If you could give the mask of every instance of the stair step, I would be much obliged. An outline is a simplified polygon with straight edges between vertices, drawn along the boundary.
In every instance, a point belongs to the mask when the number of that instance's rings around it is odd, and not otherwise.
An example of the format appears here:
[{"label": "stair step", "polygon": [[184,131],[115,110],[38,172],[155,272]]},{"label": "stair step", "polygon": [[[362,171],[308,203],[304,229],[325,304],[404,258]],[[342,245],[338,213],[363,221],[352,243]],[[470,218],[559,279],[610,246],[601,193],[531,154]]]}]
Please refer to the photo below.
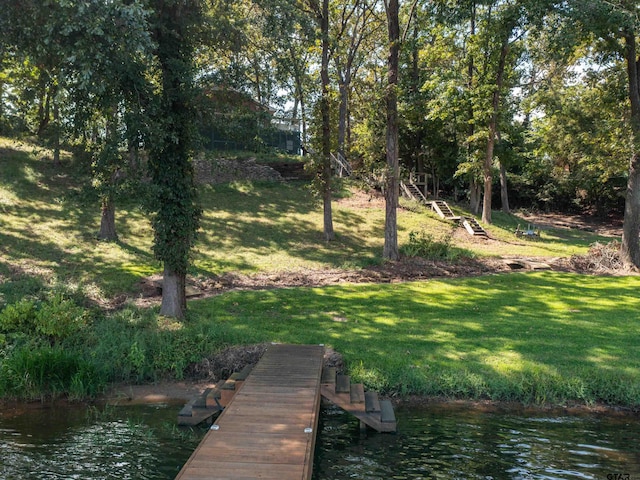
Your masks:
[{"label": "stair step", "polygon": [[229,378],[231,380],[238,381],[242,382],[246,380],[246,379],[250,373],[253,367],[252,365],[246,365],[242,370],[238,372],[234,372]]},{"label": "stair step", "polygon": [[336,382],[336,368],[334,367],[326,367],[323,369],[321,383],[326,384],[335,384]]},{"label": "stair step", "polygon": [[472,235],[487,235],[487,233],[475,218],[463,218],[463,224],[467,231]]},{"label": "stair step", "polygon": [[203,394],[198,396],[193,399],[192,398],[193,404],[191,405],[195,408],[206,408],[206,397],[204,393]]},{"label": "stair step", "polygon": [[219,412],[213,409],[198,408],[194,408],[191,416],[184,416],[178,415],[177,420],[177,424],[181,426],[194,426],[207,420]]},{"label": "stair step", "polygon": [[381,414],[381,423],[395,423],[396,421],[394,410],[390,400],[380,400]]},{"label": "stair step", "polygon": [[191,417],[193,413],[193,408],[194,404],[197,399],[198,398],[194,398],[184,405],[182,409],[179,411],[178,416],[181,417]]},{"label": "stair step", "polygon": [[346,375],[339,374],[336,378],[336,383],[335,392],[338,393],[350,393],[350,376]]},{"label": "stair step", "polygon": [[416,185],[410,182],[409,183],[401,182],[401,187],[405,195],[421,203],[425,204],[427,203],[426,198],[421,189]]},{"label": "stair step", "polygon": [[380,403],[377,392],[373,391],[369,391],[365,393],[365,411],[368,413],[379,413],[381,410]]},{"label": "stair step", "polygon": [[206,408],[218,408],[219,402],[221,398],[221,394],[220,389],[215,388],[205,390],[205,394],[204,394],[206,402]]},{"label": "stair step", "polygon": [[224,382],[219,388],[221,393],[220,404],[225,407],[229,404],[236,392],[236,381],[229,379]]},{"label": "stair step", "polygon": [[365,403],[365,398],[364,385],[360,383],[361,384],[352,384],[350,387],[350,395],[351,403]]},{"label": "stair step", "polygon": [[220,387],[221,390],[235,390],[236,385],[236,381],[231,379],[229,379],[225,381]]}]

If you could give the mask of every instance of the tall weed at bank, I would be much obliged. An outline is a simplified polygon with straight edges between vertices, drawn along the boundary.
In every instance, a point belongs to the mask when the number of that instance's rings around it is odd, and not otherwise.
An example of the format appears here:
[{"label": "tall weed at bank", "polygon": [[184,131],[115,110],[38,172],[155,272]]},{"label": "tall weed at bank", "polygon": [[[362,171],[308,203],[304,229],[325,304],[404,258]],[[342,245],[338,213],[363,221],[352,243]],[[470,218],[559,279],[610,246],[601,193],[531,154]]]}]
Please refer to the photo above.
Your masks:
[{"label": "tall weed at bank", "polygon": [[54,398],[65,395],[72,399],[82,399],[95,396],[102,391],[106,383],[105,378],[100,375],[94,364],[85,360],[76,353],[66,351],[59,347],[43,346],[35,349],[31,346],[25,346],[15,350],[0,361],[0,396],[5,397],[32,399]]}]

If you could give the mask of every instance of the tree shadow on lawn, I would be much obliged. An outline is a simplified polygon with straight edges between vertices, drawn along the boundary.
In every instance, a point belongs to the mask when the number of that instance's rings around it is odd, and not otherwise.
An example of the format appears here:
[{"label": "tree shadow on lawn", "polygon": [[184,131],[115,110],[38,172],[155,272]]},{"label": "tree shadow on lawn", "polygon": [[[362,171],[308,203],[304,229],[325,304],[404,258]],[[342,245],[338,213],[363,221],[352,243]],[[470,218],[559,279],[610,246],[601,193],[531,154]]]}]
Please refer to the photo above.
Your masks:
[{"label": "tree shadow on lawn", "polygon": [[516,400],[539,401],[535,388],[554,386],[556,394],[579,395],[580,387],[590,392],[591,398],[606,394],[603,379],[627,378],[637,381],[640,376],[640,356],[632,349],[640,342],[637,317],[640,301],[635,294],[640,283],[638,279],[595,278],[547,272],[543,274],[507,274],[444,282],[427,282],[386,285],[364,285],[242,293],[194,303],[194,311],[214,322],[221,321],[227,329],[251,332],[257,341],[328,344],[343,355],[348,364],[362,379],[374,379],[388,391],[438,394],[455,396],[473,393],[485,398],[496,398],[523,389]]},{"label": "tree shadow on lawn", "polygon": [[[308,261],[325,262],[334,266],[342,266],[346,261],[370,263],[376,251],[368,243],[368,238],[381,236],[374,227],[367,227],[366,216],[338,209],[334,214],[337,234],[335,241],[328,243],[324,241],[321,222],[322,208],[314,199],[307,196],[305,192],[286,186],[276,189],[267,189],[255,195],[234,191],[230,187],[222,188],[219,195],[225,195],[224,204],[211,207],[210,211],[204,210],[197,246],[201,257],[209,255],[207,260],[224,263],[229,261],[237,251],[246,249],[247,253],[265,257],[279,252]],[[308,219],[308,214],[317,212],[317,222]],[[211,197],[208,202],[214,205],[216,200]],[[358,226],[358,233],[350,233]]]}]

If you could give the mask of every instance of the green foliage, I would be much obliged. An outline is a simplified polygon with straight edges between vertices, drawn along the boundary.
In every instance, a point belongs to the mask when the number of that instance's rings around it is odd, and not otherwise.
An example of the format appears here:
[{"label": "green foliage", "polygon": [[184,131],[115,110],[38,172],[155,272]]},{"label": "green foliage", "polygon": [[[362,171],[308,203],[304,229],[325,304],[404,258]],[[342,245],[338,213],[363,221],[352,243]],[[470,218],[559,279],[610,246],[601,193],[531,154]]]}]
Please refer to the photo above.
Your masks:
[{"label": "green foliage", "polygon": [[55,294],[49,301],[42,303],[36,314],[35,323],[35,329],[37,333],[53,339],[64,339],[81,330],[87,324],[88,313],[85,309],[75,304],[72,300],[64,298],[62,294]]},{"label": "green foliage", "polygon": [[0,309],[8,304],[14,303],[24,298],[39,294],[45,287],[43,284],[42,280],[36,277],[25,275],[18,275],[13,277],[12,277],[10,282],[4,282],[0,283]]},{"label": "green foliage", "polygon": [[637,277],[600,277],[544,272],[540,273],[492,275],[475,278],[387,284],[288,289],[258,292],[238,292],[196,302],[192,306],[193,321],[234,332],[242,337],[241,343],[276,342],[327,344],[343,355],[352,378],[389,393],[501,400],[540,404],[588,403],[605,402],[612,405],[639,406],[640,399],[640,352],[634,347],[639,340],[638,317]]},{"label": "green foliage", "polygon": [[55,294],[50,299],[40,302],[26,298],[5,307],[0,313],[0,332],[9,333],[18,333],[41,336],[54,342],[62,340],[78,332],[87,325],[88,312],[75,304],[72,300],[64,298],[62,294]]},{"label": "green foliage", "polygon": [[194,103],[195,95],[193,84],[194,70],[193,66],[194,44],[195,38],[191,36],[199,21],[199,2],[192,0],[183,3],[170,0],[156,2],[152,19],[154,40],[157,44],[156,54],[158,62],[159,93],[152,116],[153,122],[152,142],[150,148],[149,168],[154,188],[154,216],[152,222],[154,230],[154,252],[157,259],[162,261],[173,273],[182,276],[186,275],[190,251],[195,241],[201,210],[196,204],[197,196],[190,157],[196,136]]},{"label": "green foliage", "polygon": [[169,322],[159,319],[156,311],[127,308],[95,323],[95,327],[81,344],[90,351],[91,358],[101,366],[101,370],[110,381],[120,382],[124,381],[137,382],[153,381],[167,377],[181,379],[190,365],[199,361],[220,346],[220,337],[224,335],[224,330],[205,329],[200,325],[188,325]]},{"label": "green foliage", "polygon": [[101,377],[94,365],[77,354],[66,351],[59,347],[42,346],[40,347],[26,346],[12,352],[0,361],[0,395],[6,397],[17,397],[29,399],[41,399],[59,396],[65,394],[72,399],[83,399],[96,396],[105,387],[105,379]]},{"label": "green foliage", "polygon": [[532,191],[527,194],[528,188],[520,183],[523,193],[529,197],[524,200],[549,209],[596,209],[601,215],[612,209],[622,210],[626,188],[626,172],[632,149],[628,132],[625,92],[626,84],[621,63],[615,61],[608,68],[586,69],[582,75],[582,81],[573,85],[562,85],[556,78],[552,88],[541,90],[535,97],[536,104],[546,112],[534,121],[531,138],[533,150],[533,155],[523,173],[523,180],[530,183]]},{"label": "green foliage", "polygon": [[22,299],[16,303],[6,306],[0,313],[0,331],[7,333],[8,332],[30,332],[34,330],[35,319],[37,310],[35,301],[28,299]]},{"label": "green foliage", "polygon": [[432,234],[423,231],[413,231],[409,232],[408,242],[401,247],[401,253],[406,256],[411,257],[420,257],[431,260],[456,260],[463,256],[470,256],[470,252],[465,252],[464,250],[457,248],[452,245],[452,234],[447,235],[443,240],[435,240]]}]

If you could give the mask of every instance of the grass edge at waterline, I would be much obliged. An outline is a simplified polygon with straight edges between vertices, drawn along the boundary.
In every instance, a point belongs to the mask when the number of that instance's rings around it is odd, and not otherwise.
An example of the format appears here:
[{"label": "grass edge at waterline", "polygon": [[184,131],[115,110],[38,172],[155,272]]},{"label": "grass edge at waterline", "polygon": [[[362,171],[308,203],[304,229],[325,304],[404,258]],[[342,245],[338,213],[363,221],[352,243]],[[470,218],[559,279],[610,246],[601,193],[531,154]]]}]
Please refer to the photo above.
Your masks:
[{"label": "grass edge at waterline", "polygon": [[317,288],[301,288],[231,293],[191,303],[192,322],[217,326],[228,334],[242,338],[241,343],[277,342],[288,343],[325,343],[342,354],[354,381],[362,381],[369,388],[400,396],[416,395],[560,405],[570,402],[640,407],[640,353],[636,347],[640,342],[640,299],[634,293],[640,285],[640,277],[601,277],[545,272],[541,273],[515,273],[454,280],[434,280],[393,284],[345,285]]}]

